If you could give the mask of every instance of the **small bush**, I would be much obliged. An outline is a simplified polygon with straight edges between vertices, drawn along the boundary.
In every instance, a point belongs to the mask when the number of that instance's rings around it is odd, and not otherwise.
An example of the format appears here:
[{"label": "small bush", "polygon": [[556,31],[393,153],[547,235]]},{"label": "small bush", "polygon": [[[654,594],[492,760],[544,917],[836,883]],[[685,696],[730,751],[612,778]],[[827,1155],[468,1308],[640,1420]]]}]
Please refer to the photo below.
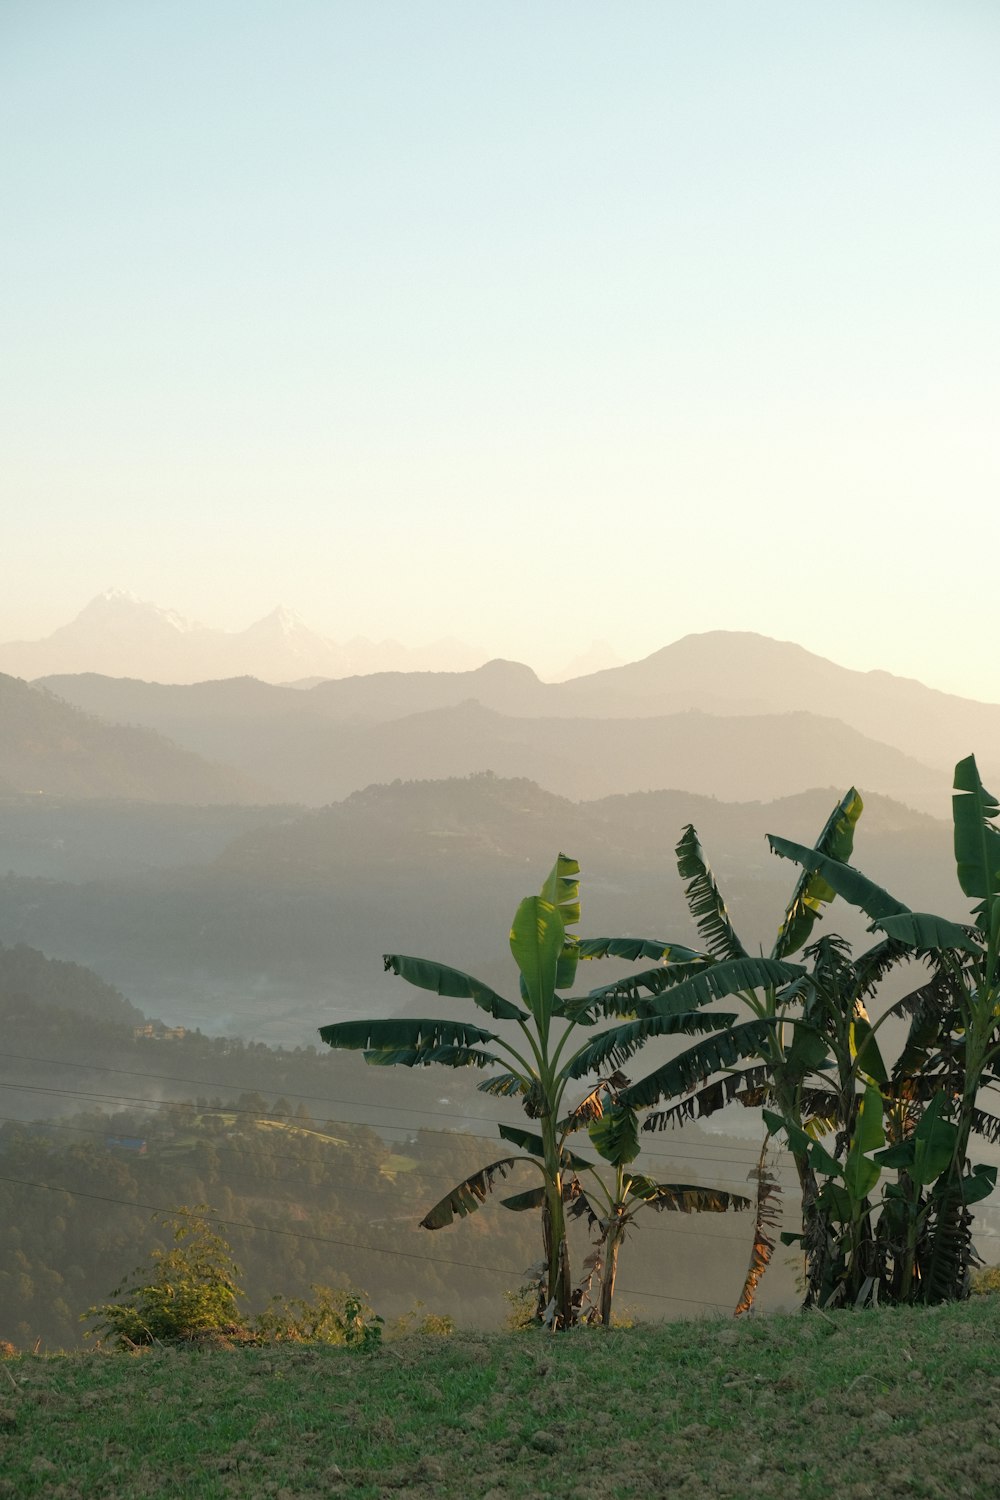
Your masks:
[{"label": "small bush", "polygon": [[986,1295],[1000,1292],[1000,1265],[986,1266],[973,1272],[971,1278],[971,1290],[974,1295]]},{"label": "small bush", "polygon": [[325,1286],[312,1286],[316,1299],[312,1302],[299,1298],[285,1299],[276,1295],[272,1300],[271,1306],[254,1321],[253,1333],[264,1342],[320,1343],[367,1349],[377,1346],[381,1342],[383,1321],[356,1292],[336,1292]]},{"label": "small bush", "polygon": [[455,1333],[455,1323],[453,1318],[445,1314],[437,1314],[427,1311],[421,1301],[416,1300],[409,1311],[394,1320],[389,1329],[389,1337],[404,1337],[411,1334],[416,1334],[437,1337],[448,1337]]},{"label": "small bush", "polygon": [[245,1295],[240,1287],[241,1269],[232,1261],[230,1247],[205,1216],[208,1211],[206,1204],[191,1208],[179,1207],[173,1215],[154,1215],[168,1226],[174,1242],[174,1249],[152,1251],[148,1265],[138,1267],[111,1294],[112,1300],[89,1309],[82,1317],[97,1322],[87,1337],[112,1338],[123,1348],[153,1343],[174,1343],[212,1336],[242,1336],[237,1300]]}]

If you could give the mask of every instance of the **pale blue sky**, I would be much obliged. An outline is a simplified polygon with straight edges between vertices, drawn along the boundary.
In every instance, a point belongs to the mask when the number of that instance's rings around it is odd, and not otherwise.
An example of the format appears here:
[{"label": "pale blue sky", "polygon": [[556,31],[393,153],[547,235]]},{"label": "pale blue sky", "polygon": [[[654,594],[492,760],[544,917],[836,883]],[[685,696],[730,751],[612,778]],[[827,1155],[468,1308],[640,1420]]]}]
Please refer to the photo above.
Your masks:
[{"label": "pale blue sky", "polygon": [[0,639],[45,634],[111,584],[214,625],[238,629],[283,601],[332,637],[392,635],[415,645],[449,633],[548,669],[600,637],[628,657],[643,656],[692,629],[751,629],[794,640],[853,667],[883,666],[957,691],[1000,700],[995,555],[999,541],[1000,9],[993,0],[758,0],[502,0],[361,0],[0,0],[0,419],[5,514]]}]

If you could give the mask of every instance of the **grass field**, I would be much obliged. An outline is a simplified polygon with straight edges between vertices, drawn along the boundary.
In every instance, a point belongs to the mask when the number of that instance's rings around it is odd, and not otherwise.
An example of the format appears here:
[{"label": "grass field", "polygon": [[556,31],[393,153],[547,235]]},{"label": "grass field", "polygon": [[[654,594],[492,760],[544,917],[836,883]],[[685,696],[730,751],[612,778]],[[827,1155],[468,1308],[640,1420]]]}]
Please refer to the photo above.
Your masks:
[{"label": "grass field", "polygon": [[677,1323],[604,1331],[408,1337],[368,1352],[319,1347],[150,1349],[146,1352],[14,1357],[0,1362],[0,1495],[61,1500],[143,1497],[420,1497],[474,1496],[475,1500],[684,1494],[690,1500],[732,1497],[995,1497],[1000,1491],[1000,1296],[938,1309]]}]

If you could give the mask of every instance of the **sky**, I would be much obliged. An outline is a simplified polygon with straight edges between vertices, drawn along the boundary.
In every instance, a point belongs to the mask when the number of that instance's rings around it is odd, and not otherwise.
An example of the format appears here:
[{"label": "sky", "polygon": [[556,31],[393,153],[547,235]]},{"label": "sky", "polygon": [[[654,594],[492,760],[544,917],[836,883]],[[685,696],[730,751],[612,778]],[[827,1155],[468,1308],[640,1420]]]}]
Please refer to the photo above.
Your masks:
[{"label": "sky", "polygon": [[632,660],[695,630],[752,630],[799,643],[852,668],[884,668],[962,694],[1000,701],[997,642],[1000,445],[1000,9],[993,0],[754,0],[114,0],[0,0],[0,467],[3,511],[0,640],[44,636],[112,586],[214,626],[239,630],[282,602],[332,639],[393,637],[413,646],[451,635],[547,671],[601,639]]}]

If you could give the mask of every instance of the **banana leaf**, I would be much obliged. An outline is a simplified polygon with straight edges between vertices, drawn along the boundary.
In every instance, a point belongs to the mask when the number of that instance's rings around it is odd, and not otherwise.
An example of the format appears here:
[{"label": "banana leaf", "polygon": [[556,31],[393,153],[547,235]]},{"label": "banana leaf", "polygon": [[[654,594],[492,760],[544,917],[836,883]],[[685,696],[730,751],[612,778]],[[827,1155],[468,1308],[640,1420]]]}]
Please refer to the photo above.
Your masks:
[{"label": "banana leaf", "polygon": [[818,850],[769,834],[767,839],[773,853],[799,864],[808,871],[821,876],[832,890],[850,904],[860,909],[875,921],[909,911],[908,907],[863,875],[852,866],[832,858]]},{"label": "banana leaf", "polygon": [[[804,870],[799,878],[781,924],[772,953],[773,958],[783,958],[798,950],[805,944],[820,913],[820,907],[833,901],[837,892],[819,872]],[[848,861],[853,849],[854,829],[863,809],[863,801],[853,786],[830,815],[815,845],[818,852],[841,863]]]},{"label": "banana leaf", "polygon": [[1000,830],[993,826],[992,820],[1000,816],[1000,805],[995,797],[984,788],[979,775],[975,757],[970,756],[956,764],[954,776],[953,817],[954,821],[954,849],[959,883],[965,895],[980,898],[983,910],[1000,892]]},{"label": "banana leaf", "polygon": [[384,970],[390,970],[414,986],[426,989],[445,997],[469,999],[478,1007],[498,1020],[527,1020],[527,1013],[474,977],[463,972],[428,960],[397,954],[383,954]]},{"label": "banana leaf", "polygon": [[869,1085],[860,1104],[843,1173],[845,1187],[855,1205],[860,1204],[875,1187],[881,1174],[881,1167],[870,1155],[884,1145],[885,1137],[883,1125],[883,1099],[876,1085]]},{"label": "banana leaf", "polygon": [[545,1202],[546,1194],[544,1186],[539,1186],[500,1200],[502,1206],[512,1211],[521,1212],[540,1208]]},{"label": "banana leaf", "polygon": [[[536,1157],[544,1157],[545,1151],[543,1139],[541,1135],[516,1126],[501,1123],[497,1125],[500,1137]],[[587,1160],[564,1148],[561,1154],[562,1165],[569,1165],[575,1171],[592,1170],[594,1163]]]},{"label": "banana leaf", "polygon": [[744,1196],[726,1191],[684,1184],[670,1184],[658,1183],[645,1176],[635,1176],[630,1179],[629,1188],[630,1196],[641,1200],[659,1210],[675,1211],[684,1213],[707,1212],[744,1211],[751,1207],[751,1200]]},{"label": "banana leaf", "polygon": [[432,1230],[450,1226],[456,1217],[464,1217],[476,1211],[494,1190],[494,1178],[504,1179],[513,1168],[524,1162],[530,1162],[530,1158],[508,1157],[494,1162],[474,1173],[451,1189],[439,1202],[432,1207],[420,1222],[419,1227]]},{"label": "banana leaf", "polygon": [[498,1055],[481,1049],[456,1045],[439,1045],[439,1046],[387,1048],[374,1049],[363,1053],[366,1063],[373,1066],[389,1066],[400,1065],[410,1067],[436,1064],[454,1068],[472,1066],[480,1069],[496,1065],[503,1060]]},{"label": "banana leaf", "polygon": [[949,1102],[945,1094],[939,1090],[924,1111],[912,1136],[886,1149],[875,1153],[875,1160],[883,1166],[905,1171],[918,1186],[927,1187],[947,1169],[952,1160],[958,1136],[957,1126],[945,1117]]},{"label": "banana leaf", "polygon": [[499,1041],[496,1034],[471,1023],[444,1019],[414,1019],[397,1017],[388,1019],[370,1020],[366,1019],[335,1023],[321,1027],[319,1033],[322,1040],[333,1048],[355,1050],[405,1048],[418,1049],[446,1044],[465,1046]]},{"label": "banana leaf", "polygon": [[591,1024],[600,1017],[650,1014],[659,1010],[653,999],[678,986],[687,979],[715,966],[715,961],[703,955],[696,955],[692,958],[658,966],[593,989],[586,996],[574,998],[564,1003],[561,1014],[578,1024]]},{"label": "banana leaf", "polygon": [[732,1025],[736,1018],[734,1013],[687,1011],[682,1013],[623,1022],[602,1032],[575,1054],[565,1066],[564,1072],[567,1077],[577,1079],[600,1070],[607,1062],[618,1068],[654,1037],[676,1034],[690,1035],[702,1032],[713,1032]]},{"label": "banana leaf", "polygon": [[565,929],[559,912],[553,904],[539,896],[531,896],[520,902],[510,930],[510,948],[521,975],[523,995],[537,1024],[546,1027],[551,1014],[559,964],[565,944]]},{"label": "banana leaf", "polygon": [[968,928],[932,914],[910,911],[874,921],[871,926],[885,932],[888,937],[919,951],[928,952],[947,950],[956,950],[978,957],[982,954],[981,944],[971,935]]},{"label": "banana leaf", "polygon": [[[561,918],[564,929],[580,921],[579,877],[580,867],[576,860],[560,853],[541,890],[541,897],[556,908]],[[579,943],[577,938],[566,935],[557,966],[555,988],[561,991],[570,988],[574,982],[579,955]]]},{"label": "banana leaf", "polygon": [[699,933],[713,957],[720,962],[744,958],[748,956],[733,927],[710,865],[705,857],[694,825],[687,825],[676,847],[677,870],[681,878],[688,881],[685,891],[686,902]]},{"label": "banana leaf", "polygon": [[[650,1019],[684,1015],[714,1001],[755,989],[788,984],[806,973],[803,967],[760,957],[746,957],[724,962],[697,963],[678,980],[674,980],[665,999],[643,999],[637,1008],[637,1021],[624,1024],[638,1025]],[[602,1004],[607,991],[592,992]],[[670,974],[668,968],[651,972],[661,975]],[[634,978],[631,982],[646,981],[646,974]],[[601,1037],[595,1039],[595,1047],[601,1042]],[[649,1035],[663,1034],[652,1030]]]},{"label": "banana leaf", "polygon": [[588,1134],[591,1142],[602,1158],[615,1166],[626,1165],[639,1155],[640,1148],[637,1116],[633,1110],[613,1104],[598,1117],[591,1120],[588,1126]]},{"label": "banana leaf", "polygon": [[634,938],[580,938],[579,943],[580,958],[591,959],[615,957],[630,961],[649,958],[667,963],[686,962],[697,959],[705,962],[705,955],[679,944],[665,941]]},{"label": "banana leaf", "polygon": [[713,1074],[731,1068],[744,1058],[760,1055],[780,1021],[776,1018],[758,1018],[727,1029],[698,1043],[621,1093],[619,1099],[621,1103],[637,1109],[653,1107],[665,1097],[675,1097],[689,1092],[700,1085]]},{"label": "banana leaf", "polygon": [[519,1075],[509,1072],[504,1073],[487,1079],[477,1085],[477,1090],[496,1097],[512,1097],[524,1092],[524,1083]]},{"label": "banana leaf", "polygon": [[733,1071],[697,1090],[678,1103],[648,1116],[643,1121],[642,1130],[648,1132],[683,1126],[687,1122],[713,1115],[746,1092],[754,1096],[757,1104],[756,1094],[769,1084],[771,1070],[767,1067],[760,1066],[753,1068]]}]

